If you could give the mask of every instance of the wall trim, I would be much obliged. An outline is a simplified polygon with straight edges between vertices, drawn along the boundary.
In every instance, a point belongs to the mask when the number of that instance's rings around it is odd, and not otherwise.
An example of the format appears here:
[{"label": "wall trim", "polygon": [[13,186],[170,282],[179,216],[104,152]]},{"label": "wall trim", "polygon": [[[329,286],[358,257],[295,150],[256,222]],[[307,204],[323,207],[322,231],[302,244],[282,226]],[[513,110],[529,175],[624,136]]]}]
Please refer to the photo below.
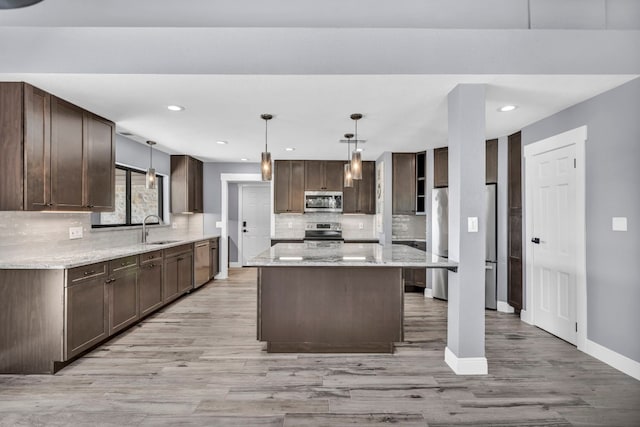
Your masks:
[{"label": "wall trim", "polygon": [[533,195],[531,189],[531,184],[534,179],[531,162],[535,156],[553,150],[574,145],[577,164],[576,171],[576,238],[575,242],[576,254],[575,272],[576,282],[576,320],[578,327],[576,338],[577,349],[586,352],[587,330],[587,312],[586,253],[586,144],[588,133],[586,125],[584,125],[523,146],[525,180],[523,185],[524,189],[525,203],[524,211],[525,215],[525,225],[523,260],[525,268],[525,305],[528,311],[522,310],[520,319],[535,326],[533,280],[532,245],[531,241],[533,225]]},{"label": "wall trim", "polygon": [[509,313],[514,313],[515,311],[514,307],[510,306],[507,302],[503,301],[497,301],[497,310],[498,312]]},{"label": "wall trim", "polygon": [[241,263],[239,262],[230,262],[229,264],[229,268],[241,268],[243,267]]},{"label": "wall trim", "polygon": [[599,344],[588,339],[586,341],[586,353],[595,358],[630,376],[640,381],[640,362],[638,362]]},{"label": "wall trim", "polygon": [[522,309],[520,315],[520,319],[524,322],[530,325],[533,325],[533,321],[529,311]]},{"label": "wall trim", "polygon": [[454,372],[458,375],[488,375],[488,368],[487,359],[483,357],[458,358],[447,346],[445,349],[445,361]]},{"label": "wall trim", "polygon": [[424,297],[427,298],[433,298],[433,290],[430,288],[425,288],[424,291]]}]

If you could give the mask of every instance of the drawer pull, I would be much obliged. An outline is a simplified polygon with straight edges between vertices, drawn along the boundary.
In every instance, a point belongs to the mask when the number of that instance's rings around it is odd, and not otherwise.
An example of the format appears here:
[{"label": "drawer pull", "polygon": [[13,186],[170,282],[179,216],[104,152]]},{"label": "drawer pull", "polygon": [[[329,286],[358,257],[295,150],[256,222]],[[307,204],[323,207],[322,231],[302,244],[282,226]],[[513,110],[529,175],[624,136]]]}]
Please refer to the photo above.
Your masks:
[{"label": "drawer pull", "polygon": [[177,261],[181,261],[185,259],[183,257],[179,257],[178,256]]},{"label": "drawer pull", "polygon": [[84,276],[92,275],[96,273],[96,271],[94,270],[90,270],[92,271],[86,271],[84,272]]}]

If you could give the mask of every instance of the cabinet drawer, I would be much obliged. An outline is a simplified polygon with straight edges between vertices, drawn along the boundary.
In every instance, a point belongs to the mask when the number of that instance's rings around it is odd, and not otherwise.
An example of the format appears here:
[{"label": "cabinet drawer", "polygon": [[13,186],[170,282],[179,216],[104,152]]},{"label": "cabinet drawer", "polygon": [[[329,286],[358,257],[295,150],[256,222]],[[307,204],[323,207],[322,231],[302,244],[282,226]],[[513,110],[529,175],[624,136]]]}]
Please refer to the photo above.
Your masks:
[{"label": "cabinet drawer", "polygon": [[100,276],[107,275],[107,263],[103,262],[69,269],[67,274],[68,280],[68,286],[81,282],[85,280]]},{"label": "cabinet drawer", "polygon": [[138,255],[132,255],[134,256],[125,257],[113,260],[109,262],[109,266],[111,273],[116,272],[128,268],[134,267],[138,265]]},{"label": "cabinet drawer", "polygon": [[193,249],[193,245],[191,244],[184,244],[186,245],[182,245],[170,248],[164,249],[165,257],[165,258],[168,257],[183,253],[192,251]]},{"label": "cabinet drawer", "polygon": [[162,259],[163,251],[161,250],[155,250],[157,251],[147,252],[139,255],[140,265],[155,261],[158,261]]}]

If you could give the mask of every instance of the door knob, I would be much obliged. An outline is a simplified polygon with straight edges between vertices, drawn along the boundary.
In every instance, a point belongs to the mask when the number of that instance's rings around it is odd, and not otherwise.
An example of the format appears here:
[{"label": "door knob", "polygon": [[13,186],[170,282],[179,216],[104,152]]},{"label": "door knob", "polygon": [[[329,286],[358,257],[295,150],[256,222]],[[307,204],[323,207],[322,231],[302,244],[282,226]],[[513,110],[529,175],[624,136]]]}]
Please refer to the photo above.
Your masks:
[{"label": "door knob", "polygon": [[531,242],[535,244],[540,244],[540,238],[535,237],[531,239]]},{"label": "door knob", "polygon": [[247,229],[243,229],[243,231],[245,234],[248,230]]}]

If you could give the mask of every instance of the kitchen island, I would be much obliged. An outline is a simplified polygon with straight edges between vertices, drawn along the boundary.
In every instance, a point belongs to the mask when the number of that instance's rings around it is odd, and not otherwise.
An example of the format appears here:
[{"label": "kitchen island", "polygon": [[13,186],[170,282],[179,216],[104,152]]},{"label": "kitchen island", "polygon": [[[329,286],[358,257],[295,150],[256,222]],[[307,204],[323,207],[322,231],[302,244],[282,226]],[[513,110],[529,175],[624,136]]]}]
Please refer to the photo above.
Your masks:
[{"label": "kitchen island", "polygon": [[393,353],[394,343],[404,341],[403,323],[404,291],[401,268],[408,267],[457,269],[457,263],[404,245],[389,245],[327,242],[309,242],[305,243],[279,243],[250,260],[247,265],[258,267],[258,282],[257,339],[267,342],[267,352],[354,352]]}]

